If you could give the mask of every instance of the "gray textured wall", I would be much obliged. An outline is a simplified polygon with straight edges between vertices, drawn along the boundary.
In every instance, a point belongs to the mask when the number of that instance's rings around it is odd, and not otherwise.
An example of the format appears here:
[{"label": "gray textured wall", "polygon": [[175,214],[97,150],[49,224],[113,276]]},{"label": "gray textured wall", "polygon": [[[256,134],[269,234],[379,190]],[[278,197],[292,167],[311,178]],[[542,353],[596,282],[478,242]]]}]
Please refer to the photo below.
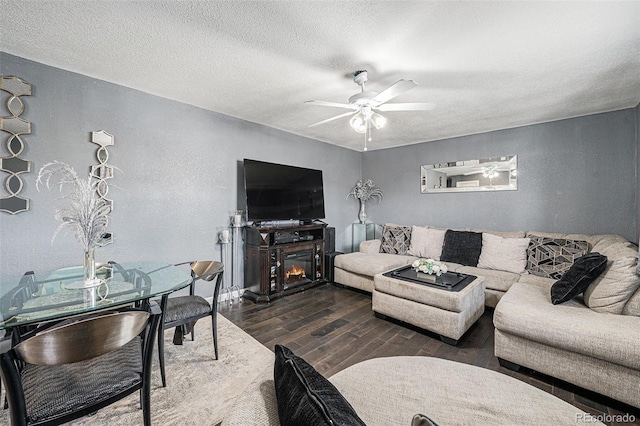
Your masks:
[{"label": "gray textured wall", "polygon": [[[97,261],[151,259],[172,262],[195,259],[220,258],[220,248],[216,238],[216,227],[227,224],[230,212],[236,208],[238,188],[238,164],[245,158],[323,169],[327,222],[337,229],[337,250],[351,241],[349,226],[357,216],[357,206],[345,203],[345,196],[361,173],[361,154],[356,152],[294,135],[20,58],[0,52],[0,74],[19,76],[33,84],[33,95],[25,98],[27,107],[23,117],[33,122],[33,134],[24,137],[27,147],[22,156],[32,162],[32,173],[23,174],[25,184],[23,195],[31,199],[31,211],[14,215],[0,212],[0,276],[16,275],[30,269],[44,270],[82,263],[81,246],[69,235],[59,235],[52,246],[51,239],[57,224],[53,216],[55,206],[60,204],[58,190],[36,192],[35,181],[39,168],[48,161],[57,160],[69,163],[81,174],[87,174],[89,165],[96,164],[95,153],[98,146],[88,142],[91,131],[105,130],[115,135],[115,146],[109,148],[109,164],[119,167],[108,195],[115,201],[110,226],[115,235],[114,244],[96,251]],[[0,115],[8,115],[5,106]]]},{"label": "gray textured wall", "polygon": [[[499,230],[537,230],[569,233],[573,232],[593,234],[610,233],[620,234],[632,241],[636,241],[636,193],[637,187],[636,132],[637,108],[613,112],[402,147],[365,153],[363,157],[363,178],[370,178],[383,189],[385,196],[382,203],[369,205],[369,217],[376,222],[393,222],[403,224],[423,224],[446,227],[469,227]],[[462,193],[421,194],[419,187],[420,165],[451,161],[500,156],[518,154],[518,191]],[[373,137],[383,137],[383,132],[377,132]]]}]

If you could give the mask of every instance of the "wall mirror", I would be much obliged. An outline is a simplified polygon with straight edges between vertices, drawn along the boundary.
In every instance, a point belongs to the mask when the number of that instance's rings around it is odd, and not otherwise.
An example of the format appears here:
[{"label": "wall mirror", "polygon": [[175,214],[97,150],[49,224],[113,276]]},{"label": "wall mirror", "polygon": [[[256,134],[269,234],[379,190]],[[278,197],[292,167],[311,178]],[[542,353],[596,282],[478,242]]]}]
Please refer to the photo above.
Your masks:
[{"label": "wall mirror", "polygon": [[517,190],[517,155],[509,156],[442,163],[421,166],[421,193],[454,192],[493,191]]}]

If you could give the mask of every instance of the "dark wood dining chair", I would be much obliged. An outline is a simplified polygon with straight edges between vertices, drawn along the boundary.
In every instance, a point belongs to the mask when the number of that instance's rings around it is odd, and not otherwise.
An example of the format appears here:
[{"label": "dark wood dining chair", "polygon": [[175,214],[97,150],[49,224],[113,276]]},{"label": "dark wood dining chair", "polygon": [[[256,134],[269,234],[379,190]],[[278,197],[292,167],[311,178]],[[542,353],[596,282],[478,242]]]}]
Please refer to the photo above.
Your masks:
[{"label": "dark wood dining chair", "polygon": [[150,396],[151,365],[154,341],[162,314],[156,302],[152,302],[148,310],[128,308],[99,312],[56,323],[43,324],[23,337],[20,343],[7,352],[0,354],[0,370],[7,397],[12,425],[59,425],[97,411],[139,390],[145,426],[151,425]]},{"label": "dark wood dining chair", "polygon": [[[192,342],[194,338],[194,326],[196,321],[207,316],[211,316],[214,351],[215,359],[218,360],[217,321],[217,306],[224,270],[223,263],[215,261],[195,261],[180,263],[175,266],[190,264],[192,281],[189,287],[189,295],[173,297],[163,295],[161,301],[162,323],[158,330],[158,347],[160,368],[163,387],[166,387],[166,381],[164,355],[164,330],[175,327],[174,344],[181,344],[184,335],[190,333]],[[211,305],[203,296],[196,295],[195,288],[196,281],[203,281],[210,282],[215,280]]]}]

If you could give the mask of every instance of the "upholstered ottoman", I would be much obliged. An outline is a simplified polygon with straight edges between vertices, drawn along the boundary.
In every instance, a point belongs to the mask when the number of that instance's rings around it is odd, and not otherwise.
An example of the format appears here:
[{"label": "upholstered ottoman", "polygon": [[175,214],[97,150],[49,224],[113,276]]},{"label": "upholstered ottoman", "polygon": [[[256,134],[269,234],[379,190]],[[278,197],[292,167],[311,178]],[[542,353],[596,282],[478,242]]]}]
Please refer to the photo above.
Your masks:
[{"label": "upholstered ottoman", "polygon": [[[440,425],[551,425],[602,424],[588,414],[550,394],[504,374],[474,366],[431,357],[392,357],[372,359],[356,364],[336,374],[329,379],[349,402],[362,420],[369,426],[408,426],[416,413],[424,414]],[[222,425],[228,426],[279,425],[279,420],[272,368],[266,370],[239,396]]]},{"label": "upholstered ottoman", "polygon": [[401,280],[381,274],[375,274],[374,279],[374,289],[372,293],[372,308],[377,316],[387,316],[439,334],[443,342],[455,345],[460,338],[483,314],[485,305],[485,287],[484,278],[479,276],[471,283],[459,291],[451,291]]}]

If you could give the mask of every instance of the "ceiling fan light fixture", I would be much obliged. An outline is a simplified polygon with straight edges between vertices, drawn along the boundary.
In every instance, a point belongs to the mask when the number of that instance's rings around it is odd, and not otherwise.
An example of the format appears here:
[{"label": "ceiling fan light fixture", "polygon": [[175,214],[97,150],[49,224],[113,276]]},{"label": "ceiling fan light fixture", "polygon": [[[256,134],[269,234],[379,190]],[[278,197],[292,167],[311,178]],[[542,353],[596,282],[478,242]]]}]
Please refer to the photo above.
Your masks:
[{"label": "ceiling fan light fixture", "polygon": [[365,133],[367,129],[367,120],[365,116],[360,112],[359,112],[353,116],[350,120],[350,125],[356,132],[361,133]]},{"label": "ceiling fan light fixture", "polygon": [[383,128],[387,121],[385,117],[377,113],[372,113],[370,120],[373,126],[377,129]]}]

